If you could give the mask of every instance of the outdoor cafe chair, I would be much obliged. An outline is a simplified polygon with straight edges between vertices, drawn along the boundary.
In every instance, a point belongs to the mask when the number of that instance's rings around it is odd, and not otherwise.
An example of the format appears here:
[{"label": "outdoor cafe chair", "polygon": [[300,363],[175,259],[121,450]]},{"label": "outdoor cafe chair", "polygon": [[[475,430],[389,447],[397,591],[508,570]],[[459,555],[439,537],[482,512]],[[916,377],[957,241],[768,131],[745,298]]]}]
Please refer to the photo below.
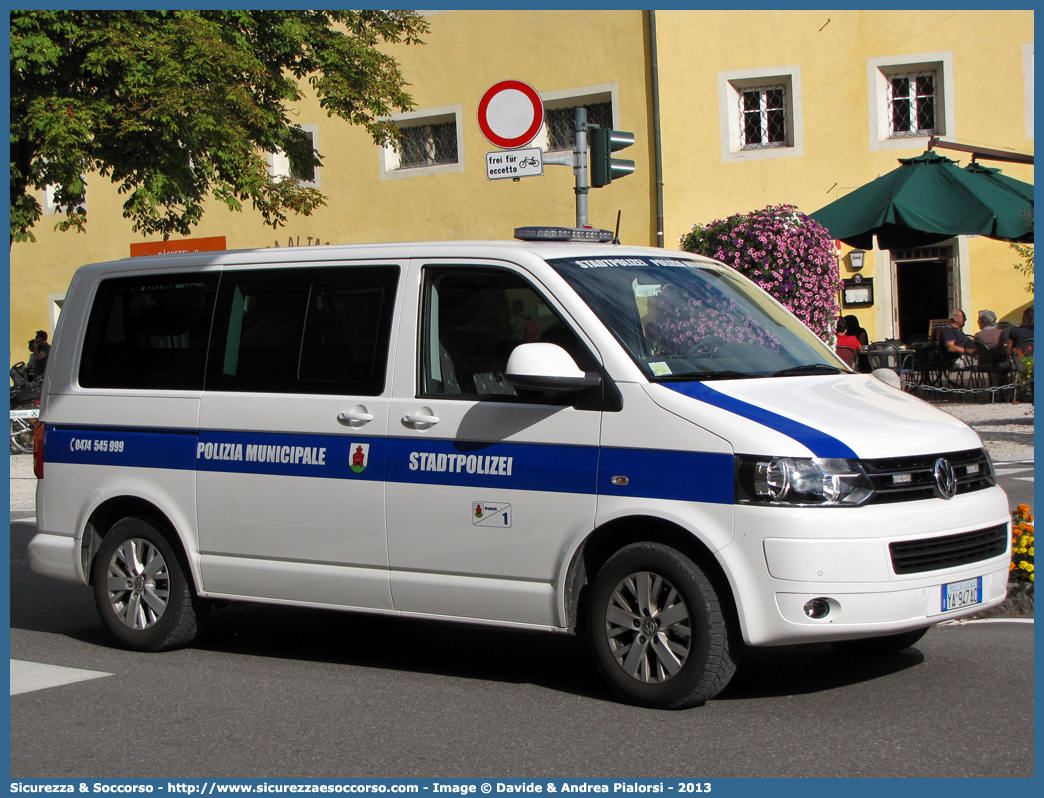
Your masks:
[{"label": "outdoor cafe chair", "polygon": [[939,345],[929,340],[916,340],[912,337],[908,343],[908,347],[913,350],[913,374],[917,385],[928,387],[941,387],[944,360]]},{"label": "outdoor cafe chair", "polygon": [[854,348],[846,346],[836,346],[835,349],[836,353],[850,368],[855,369],[858,359],[858,353]]},{"label": "outdoor cafe chair", "polygon": [[883,368],[893,371],[900,379],[900,383],[904,389],[910,378],[910,371],[912,363],[912,355],[900,353],[899,348],[889,342],[876,342],[871,344],[865,349],[871,372]]},{"label": "outdoor cafe chair", "polygon": [[[974,350],[965,361],[967,365],[950,365],[947,369],[947,377],[952,386],[969,391],[975,392],[987,390],[991,387],[992,356],[989,349],[983,342],[972,339],[971,343]],[[947,356],[943,351],[943,357]],[[957,363],[962,362],[959,358]]]}]

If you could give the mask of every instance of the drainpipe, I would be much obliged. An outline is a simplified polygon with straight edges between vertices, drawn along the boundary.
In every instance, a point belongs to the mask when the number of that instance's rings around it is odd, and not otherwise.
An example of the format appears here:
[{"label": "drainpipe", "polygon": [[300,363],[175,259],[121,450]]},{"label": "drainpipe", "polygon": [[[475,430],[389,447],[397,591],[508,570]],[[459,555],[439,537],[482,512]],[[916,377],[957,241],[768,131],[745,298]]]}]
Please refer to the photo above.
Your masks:
[{"label": "drainpipe", "polygon": [[664,248],[663,182],[662,177],[662,155],[661,142],[657,43],[655,11],[651,9],[648,13],[648,25],[650,44],[650,63],[653,124],[653,133],[656,199],[656,247]]}]

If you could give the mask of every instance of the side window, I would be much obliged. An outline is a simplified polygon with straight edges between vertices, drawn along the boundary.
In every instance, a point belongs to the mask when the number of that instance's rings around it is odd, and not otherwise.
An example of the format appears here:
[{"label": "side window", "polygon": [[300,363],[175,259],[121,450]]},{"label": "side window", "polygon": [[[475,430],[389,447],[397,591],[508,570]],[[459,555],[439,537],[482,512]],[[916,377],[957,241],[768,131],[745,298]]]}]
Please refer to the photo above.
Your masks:
[{"label": "side window", "polygon": [[379,168],[381,180],[400,179],[463,171],[465,167],[463,125],[463,105],[452,105],[391,115],[391,121],[395,122],[400,132],[397,141],[388,143],[379,149]]},{"label": "side window", "polygon": [[320,169],[304,157],[309,151],[317,154],[319,149],[317,124],[301,125],[292,135],[296,135],[299,144],[306,152],[297,156],[284,149],[268,154],[267,158],[269,175],[275,178],[290,179],[311,187],[321,187]]},{"label": "side window", "polygon": [[398,266],[227,271],[223,275],[206,382],[206,390],[302,394],[340,394],[377,396],[384,390],[392,315],[399,270]]},{"label": "side window", "polygon": [[724,163],[787,157],[799,157],[803,155],[803,121],[800,65],[718,72],[719,114],[722,159]]},{"label": "side window", "polygon": [[910,139],[917,138],[926,140],[932,135],[951,137],[955,136],[955,96],[953,72],[953,53],[949,51],[911,55],[890,56],[868,59],[869,131],[870,150],[911,148],[917,144]]},{"label": "side window", "polygon": [[219,275],[215,272],[206,274],[173,274],[105,280],[99,286],[88,323],[78,377],[81,387],[95,388],[199,390],[203,389],[208,339]]},{"label": "side window", "polygon": [[608,100],[601,102],[575,102],[563,107],[545,108],[545,130],[547,138],[547,151],[573,151],[575,135],[574,129],[575,124],[575,107],[586,107],[588,124],[592,124],[611,130],[614,126],[612,102]]},{"label": "side window", "polygon": [[507,271],[445,267],[430,267],[425,270],[425,288],[421,343],[421,392],[423,396],[512,401],[570,403],[571,397],[551,393],[515,390],[504,378],[507,362],[512,350],[522,342],[548,342],[561,345],[583,369],[597,368],[597,362],[574,333],[531,285],[518,275]]}]

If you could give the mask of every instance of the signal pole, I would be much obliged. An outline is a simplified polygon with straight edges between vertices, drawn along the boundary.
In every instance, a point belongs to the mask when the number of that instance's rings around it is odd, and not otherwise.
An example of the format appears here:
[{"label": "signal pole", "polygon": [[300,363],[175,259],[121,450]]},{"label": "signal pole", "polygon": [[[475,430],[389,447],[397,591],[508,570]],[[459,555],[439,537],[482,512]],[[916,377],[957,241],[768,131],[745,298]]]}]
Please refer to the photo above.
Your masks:
[{"label": "signal pole", "polygon": [[588,223],[588,196],[589,188],[588,181],[587,150],[587,117],[586,108],[578,107],[574,109],[574,149],[573,153],[574,163],[576,206],[576,228],[584,228]]},{"label": "signal pole", "polygon": [[590,176],[594,181],[594,187],[602,187],[635,171],[634,161],[612,158],[612,152],[634,145],[634,133],[606,129],[588,125],[586,109],[577,106],[574,110],[574,148],[571,155],[543,156],[543,164],[572,166],[575,174],[576,218],[576,228],[581,229],[588,225],[588,195],[591,187],[589,183],[588,146],[590,141],[592,162]]}]

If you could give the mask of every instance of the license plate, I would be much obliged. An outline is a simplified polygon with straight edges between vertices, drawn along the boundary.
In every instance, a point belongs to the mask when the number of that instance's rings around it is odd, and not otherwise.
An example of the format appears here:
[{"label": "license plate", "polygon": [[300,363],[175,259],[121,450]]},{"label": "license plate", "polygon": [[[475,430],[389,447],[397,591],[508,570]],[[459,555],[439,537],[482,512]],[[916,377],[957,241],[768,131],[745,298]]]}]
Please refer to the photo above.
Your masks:
[{"label": "license plate", "polygon": [[982,576],[971,579],[943,585],[941,593],[941,610],[944,612],[964,607],[978,604],[982,602]]}]

